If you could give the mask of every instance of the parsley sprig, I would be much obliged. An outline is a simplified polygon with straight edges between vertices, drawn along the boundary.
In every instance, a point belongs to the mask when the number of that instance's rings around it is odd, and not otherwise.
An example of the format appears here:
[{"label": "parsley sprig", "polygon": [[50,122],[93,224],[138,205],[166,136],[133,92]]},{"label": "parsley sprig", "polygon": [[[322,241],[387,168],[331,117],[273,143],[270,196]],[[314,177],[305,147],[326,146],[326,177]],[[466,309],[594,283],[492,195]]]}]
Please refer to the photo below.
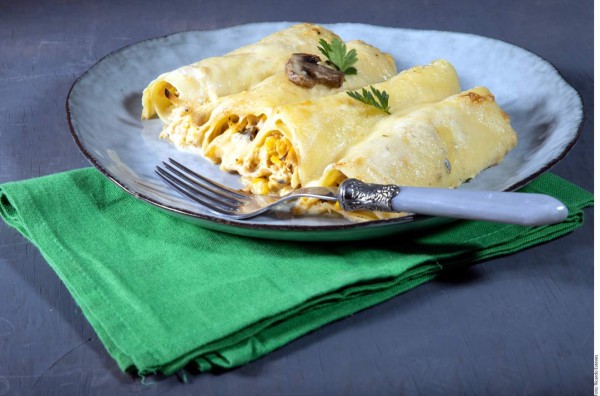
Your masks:
[{"label": "parsley sprig", "polygon": [[380,91],[372,86],[370,86],[371,92],[367,91],[364,87],[362,90],[362,94],[356,91],[345,91],[349,96],[359,101],[372,106],[383,111],[388,114],[390,114],[390,108],[388,104],[389,98],[389,94],[385,91]]},{"label": "parsley sprig", "polygon": [[321,53],[340,71],[347,75],[352,75],[357,74],[357,69],[351,66],[357,62],[357,54],[355,48],[347,52],[346,44],[336,38],[335,38],[329,43],[323,39],[319,39],[320,46],[318,48]]}]

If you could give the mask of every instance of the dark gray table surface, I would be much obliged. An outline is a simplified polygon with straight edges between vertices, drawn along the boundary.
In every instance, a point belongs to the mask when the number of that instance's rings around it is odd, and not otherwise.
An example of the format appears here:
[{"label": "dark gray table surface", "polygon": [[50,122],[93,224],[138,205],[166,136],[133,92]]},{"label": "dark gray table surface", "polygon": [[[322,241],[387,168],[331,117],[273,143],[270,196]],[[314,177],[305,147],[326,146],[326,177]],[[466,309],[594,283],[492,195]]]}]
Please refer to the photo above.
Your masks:
[{"label": "dark gray table surface", "polygon": [[[377,306],[314,332],[255,362],[226,373],[193,375],[185,385],[176,378],[148,378],[146,383],[119,371],[61,282],[34,247],[7,225],[0,223],[0,394],[151,394],[344,395],[383,394],[514,395],[518,394],[573,395],[593,392],[593,209],[588,209],[584,226],[559,240],[452,273]],[[593,187],[593,1],[455,1],[427,0],[411,2],[349,0],[335,3],[320,1],[162,1],[100,2],[55,1],[37,2],[0,0],[0,183],[90,166],[72,142],[65,117],[65,97],[74,79],[108,52],[137,41],[184,30],[211,29],[259,21],[361,22],[388,26],[468,32],[505,40],[535,52],[553,63],[583,98],[587,118],[579,144],[551,171],[591,191]]]}]

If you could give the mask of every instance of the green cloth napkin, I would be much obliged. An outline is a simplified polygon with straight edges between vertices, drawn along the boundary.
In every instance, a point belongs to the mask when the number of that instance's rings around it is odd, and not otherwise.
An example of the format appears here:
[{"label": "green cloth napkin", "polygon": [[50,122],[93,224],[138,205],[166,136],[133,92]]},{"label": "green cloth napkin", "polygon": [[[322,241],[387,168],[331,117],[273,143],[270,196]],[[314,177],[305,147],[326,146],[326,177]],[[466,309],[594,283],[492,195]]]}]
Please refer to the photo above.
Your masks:
[{"label": "green cloth napkin", "polygon": [[190,362],[195,362],[201,371],[238,366],[258,358],[314,329],[395,296],[433,278],[447,265],[466,264],[513,252],[563,235],[582,224],[584,208],[594,202],[591,194],[551,174],[544,174],[523,191],[549,193],[569,206],[570,217],[561,224],[533,228],[482,222],[458,221],[409,238],[405,235],[373,241],[322,244],[274,241],[240,237],[207,230],[167,214],[125,193],[95,170],[88,168],[24,181],[0,184],[0,216],[36,245],[64,283],[108,350],[122,370],[133,369],[142,374],[158,372],[172,374]]}]

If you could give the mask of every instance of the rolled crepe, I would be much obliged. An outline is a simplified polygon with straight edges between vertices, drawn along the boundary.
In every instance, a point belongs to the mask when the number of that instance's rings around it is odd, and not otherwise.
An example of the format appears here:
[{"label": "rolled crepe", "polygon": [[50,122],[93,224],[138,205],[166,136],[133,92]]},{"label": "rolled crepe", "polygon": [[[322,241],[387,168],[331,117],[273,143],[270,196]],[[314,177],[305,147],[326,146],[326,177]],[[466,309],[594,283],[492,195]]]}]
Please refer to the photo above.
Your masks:
[{"label": "rolled crepe", "polygon": [[[437,103],[424,106],[407,114],[392,115],[384,118],[375,125],[367,139],[351,148],[337,161],[328,166],[318,184],[326,186],[337,186],[347,178],[355,178],[369,183],[390,184],[425,187],[456,187],[485,169],[501,162],[505,156],[517,144],[517,135],[511,126],[509,117],[498,105],[488,88],[478,87],[450,97]],[[343,215],[355,219],[367,219],[393,217],[390,213],[350,212]],[[326,204],[316,204],[337,211],[339,207]]]},{"label": "rolled crepe", "polygon": [[158,76],[143,92],[142,102],[143,106],[142,118],[151,118],[157,115],[165,122],[170,122],[173,110],[178,107],[188,107],[202,105],[216,100],[220,97],[237,93],[248,89],[282,70],[291,53],[301,52],[316,53],[319,39],[324,39],[329,42],[334,38],[340,38],[332,32],[314,24],[299,24],[267,36],[256,43],[239,48],[223,56],[207,58],[193,64],[185,66]]},{"label": "rolled crepe", "polygon": [[[312,101],[280,106],[272,110],[270,117],[264,120],[252,144],[242,152],[225,147],[221,165],[222,170],[239,172],[246,187],[254,193],[286,193],[296,188],[317,184],[327,166],[340,160],[346,152],[366,138],[377,123],[388,116],[385,112],[351,98],[346,91]],[[372,86],[388,93],[390,110],[393,114],[402,114],[415,106],[439,101],[460,91],[458,78],[452,65],[442,59],[429,65],[409,69],[386,81]]]}]

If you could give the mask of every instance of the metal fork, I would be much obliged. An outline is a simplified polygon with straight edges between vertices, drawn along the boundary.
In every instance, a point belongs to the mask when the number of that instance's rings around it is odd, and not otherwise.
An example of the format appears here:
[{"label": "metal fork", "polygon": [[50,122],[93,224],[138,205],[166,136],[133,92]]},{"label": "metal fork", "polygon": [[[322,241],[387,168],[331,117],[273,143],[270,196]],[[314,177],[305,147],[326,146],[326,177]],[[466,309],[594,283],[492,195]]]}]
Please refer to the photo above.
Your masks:
[{"label": "metal fork", "polygon": [[155,172],[169,185],[182,194],[217,214],[240,220],[251,218],[266,212],[283,203],[303,197],[315,198],[326,201],[337,201],[343,210],[375,210],[393,212],[404,212],[463,219],[484,220],[532,226],[557,223],[562,221],[568,216],[568,210],[563,203],[548,195],[510,192],[479,191],[439,188],[427,188],[363,183],[355,179],[346,179],[338,189],[323,187],[308,187],[299,189],[283,196],[256,195],[229,188],[205,177],[169,157],[168,162],[163,162],[163,166],[157,166]]},{"label": "metal fork", "polygon": [[330,201],[337,201],[336,190],[324,187],[308,188],[302,188],[284,196],[255,195],[232,189],[207,178],[192,170],[170,157],[168,162],[163,162],[163,167],[157,166],[155,172],[169,185],[187,197],[216,213],[240,220],[254,217],[266,212],[283,203],[303,197],[307,197]]}]

